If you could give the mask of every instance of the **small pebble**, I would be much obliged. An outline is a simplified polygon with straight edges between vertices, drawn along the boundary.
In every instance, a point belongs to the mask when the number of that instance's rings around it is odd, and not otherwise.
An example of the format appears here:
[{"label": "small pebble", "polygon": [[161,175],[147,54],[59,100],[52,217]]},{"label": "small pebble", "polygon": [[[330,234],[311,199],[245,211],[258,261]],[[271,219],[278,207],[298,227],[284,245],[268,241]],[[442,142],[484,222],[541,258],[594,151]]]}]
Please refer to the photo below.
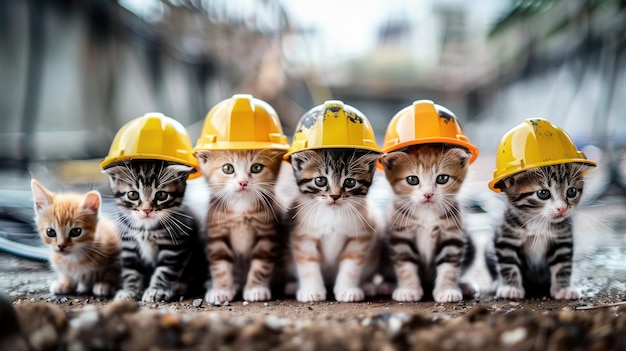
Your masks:
[{"label": "small pebble", "polygon": [[247,301],[243,301],[243,305],[245,306],[249,305],[249,302]]},{"label": "small pebble", "polygon": [[268,303],[264,303],[263,305],[264,307],[268,307]]},{"label": "small pebble", "polygon": [[517,343],[525,339],[527,335],[527,331],[526,329],[522,327],[518,327],[518,328],[503,333],[500,337],[501,342],[506,345],[512,345]]},{"label": "small pebble", "polygon": [[198,299],[194,299],[192,303],[193,307],[198,308],[202,306],[203,300],[204,299],[199,298]]}]

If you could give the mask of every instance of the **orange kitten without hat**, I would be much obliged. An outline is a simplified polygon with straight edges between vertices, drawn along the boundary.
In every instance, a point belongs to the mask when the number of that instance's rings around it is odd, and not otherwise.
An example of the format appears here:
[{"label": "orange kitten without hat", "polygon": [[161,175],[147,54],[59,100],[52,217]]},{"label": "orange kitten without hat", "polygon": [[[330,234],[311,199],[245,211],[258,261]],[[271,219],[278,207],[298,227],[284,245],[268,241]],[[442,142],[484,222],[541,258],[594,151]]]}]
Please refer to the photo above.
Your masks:
[{"label": "orange kitten without hat", "polygon": [[117,230],[114,222],[100,213],[101,197],[97,191],[90,191],[84,194],[74,193],[55,193],[47,189],[39,181],[32,179],[31,186],[34,198],[35,218],[38,232],[44,243],[50,246],[50,262],[57,275],[57,279],[50,287],[51,293],[58,295],[92,293],[97,296],[108,296],[113,294],[117,289],[120,271],[118,256],[120,249],[118,242]]}]

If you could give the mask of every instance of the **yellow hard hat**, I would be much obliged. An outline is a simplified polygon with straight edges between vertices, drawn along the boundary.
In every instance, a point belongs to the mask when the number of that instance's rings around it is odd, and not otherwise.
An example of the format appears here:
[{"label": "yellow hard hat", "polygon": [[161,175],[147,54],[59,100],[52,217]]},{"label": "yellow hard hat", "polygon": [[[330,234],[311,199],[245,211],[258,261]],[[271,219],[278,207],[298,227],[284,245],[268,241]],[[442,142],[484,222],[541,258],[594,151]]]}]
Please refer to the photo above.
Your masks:
[{"label": "yellow hard hat", "polygon": [[[122,126],[116,135],[111,145],[109,153],[99,165],[102,170],[119,162],[134,159],[151,159],[169,161],[191,166],[198,170],[198,162],[194,156],[190,138],[184,126],[177,121],[160,113],[153,112],[134,119]],[[200,172],[190,173],[190,179],[200,176]]]},{"label": "yellow hard hat", "polygon": [[287,160],[292,153],[306,150],[335,148],[344,149],[359,149],[377,152],[381,152],[376,142],[372,126],[367,118],[357,109],[338,100],[330,100],[307,111],[301,118],[297,125],[290,151],[284,156]]},{"label": "yellow hard hat", "polygon": [[404,148],[413,145],[431,143],[440,143],[458,146],[466,149],[471,153],[470,164],[477,158],[479,151],[477,147],[470,143],[469,138],[463,134],[462,127],[454,114],[443,106],[437,105],[429,100],[417,100],[411,105],[404,108],[397,113],[388,124],[384,140],[382,151],[386,153]]},{"label": "yellow hard hat", "polygon": [[526,170],[543,166],[567,163],[580,163],[595,167],[596,163],[587,159],[584,153],[578,150],[571,138],[560,128],[554,125],[547,120],[539,118],[525,120],[513,128],[504,135],[499,144],[496,157],[496,167],[493,180],[489,182],[489,188],[498,193],[501,189],[501,181],[510,176]]},{"label": "yellow hard hat", "polygon": [[195,146],[195,151],[202,150],[257,150],[262,149],[289,150],[289,140],[283,133],[280,120],[274,109],[267,103],[250,95],[244,94],[237,94],[220,102],[213,107],[206,116],[201,134]]}]

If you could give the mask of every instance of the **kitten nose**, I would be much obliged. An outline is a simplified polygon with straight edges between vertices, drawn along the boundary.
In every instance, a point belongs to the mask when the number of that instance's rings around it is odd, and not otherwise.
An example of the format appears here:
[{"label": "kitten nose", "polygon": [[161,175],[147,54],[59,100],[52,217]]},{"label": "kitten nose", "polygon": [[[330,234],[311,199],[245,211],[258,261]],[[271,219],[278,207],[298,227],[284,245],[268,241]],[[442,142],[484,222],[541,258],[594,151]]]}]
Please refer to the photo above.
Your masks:
[{"label": "kitten nose", "polygon": [[334,201],[338,200],[341,196],[342,195],[330,195],[330,196]]},{"label": "kitten nose", "polygon": [[434,194],[429,192],[430,193],[425,193],[424,196],[426,199],[430,199],[432,198]]},{"label": "kitten nose", "polygon": [[58,245],[59,251],[63,252],[64,250],[64,249],[68,246],[64,244],[60,244]]},{"label": "kitten nose", "polygon": [[246,187],[248,185],[248,181],[246,180],[242,180],[238,182],[241,187]]},{"label": "kitten nose", "polygon": [[559,215],[564,215],[567,210],[567,207],[559,207],[558,209],[557,207],[557,211]]}]

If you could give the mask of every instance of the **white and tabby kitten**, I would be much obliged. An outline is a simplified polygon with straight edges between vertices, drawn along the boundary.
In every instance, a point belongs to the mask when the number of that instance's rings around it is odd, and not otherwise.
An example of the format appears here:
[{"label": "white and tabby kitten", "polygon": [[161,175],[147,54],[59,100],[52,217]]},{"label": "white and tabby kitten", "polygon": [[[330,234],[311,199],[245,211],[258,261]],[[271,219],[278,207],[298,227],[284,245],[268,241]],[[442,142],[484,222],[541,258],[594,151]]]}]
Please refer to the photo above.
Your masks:
[{"label": "white and tabby kitten", "polygon": [[572,300],[580,298],[580,291],[571,283],[573,247],[573,225],[571,214],[581,198],[584,184],[583,175],[589,167],[581,164],[566,163],[532,169],[514,175],[503,180],[501,188],[507,199],[503,221],[496,230],[494,242],[497,265],[498,279],[497,298],[520,299],[526,296],[545,296],[549,294],[552,298]]},{"label": "white and tabby kitten", "polygon": [[117,292],[115,299],[140,299],[145,302],[169,301],[180,295],[195,293],[200,290],[206,279],[206,259],[197,220],[193,216],[191,211],[183,203],[187,178],[193,167],[156,160],[134,160],[106,169],[120,214],[118,220],[121,235],[122,249],[121,257],[122,261],[121,290]]},{"label": "white and tabby kitten", "polygon": [[463,229],[460,207],[456,197],[467,173],[470,154],[465,149],[434,144],[411,146],[401,151],[392,152],[381,157],[385,173],[394,193],[392,209],[388,223],[388,248],[398,284],[391,297],[397,301],[420,301],[425,293],[431,293],[436,302],[453,302],[461,300],[463,296],[460,282],[461,274],[473,258],[473,246],[468,236]]},{"label": "white and tabby kitten", "polygon": [[299,190],[288,213],[291,256],[293,263],[292,269],[298,280],[297,300],[303,302],[326,300],[328,287],[333,289],[334,297],[337,301],[361,301],[365,298],[364,285],[370,282],[377,266],[380,235],[367,202],[366,196],[372,183],[376,161],[380,154],[351,150],[334,149],[300,151],[291,155],[291,163]]},{"label": "white and tabby kitten", "polygon": [[243,290],[243,299],[247,301],[265,301],[271,299],[270,284],[276,262],[281,256],[284,243],[281,237],[280,222],[281,213],[276,200],[274,189],[285,151],[265,150],[204,150],[196,152],[200,167],[210,189],[210,196],[207,220],[207,253],[210,265],[211,283],[205,297],[206,301],[213,304],[221,304],[227,301],[233,301],[237,293]]}]

